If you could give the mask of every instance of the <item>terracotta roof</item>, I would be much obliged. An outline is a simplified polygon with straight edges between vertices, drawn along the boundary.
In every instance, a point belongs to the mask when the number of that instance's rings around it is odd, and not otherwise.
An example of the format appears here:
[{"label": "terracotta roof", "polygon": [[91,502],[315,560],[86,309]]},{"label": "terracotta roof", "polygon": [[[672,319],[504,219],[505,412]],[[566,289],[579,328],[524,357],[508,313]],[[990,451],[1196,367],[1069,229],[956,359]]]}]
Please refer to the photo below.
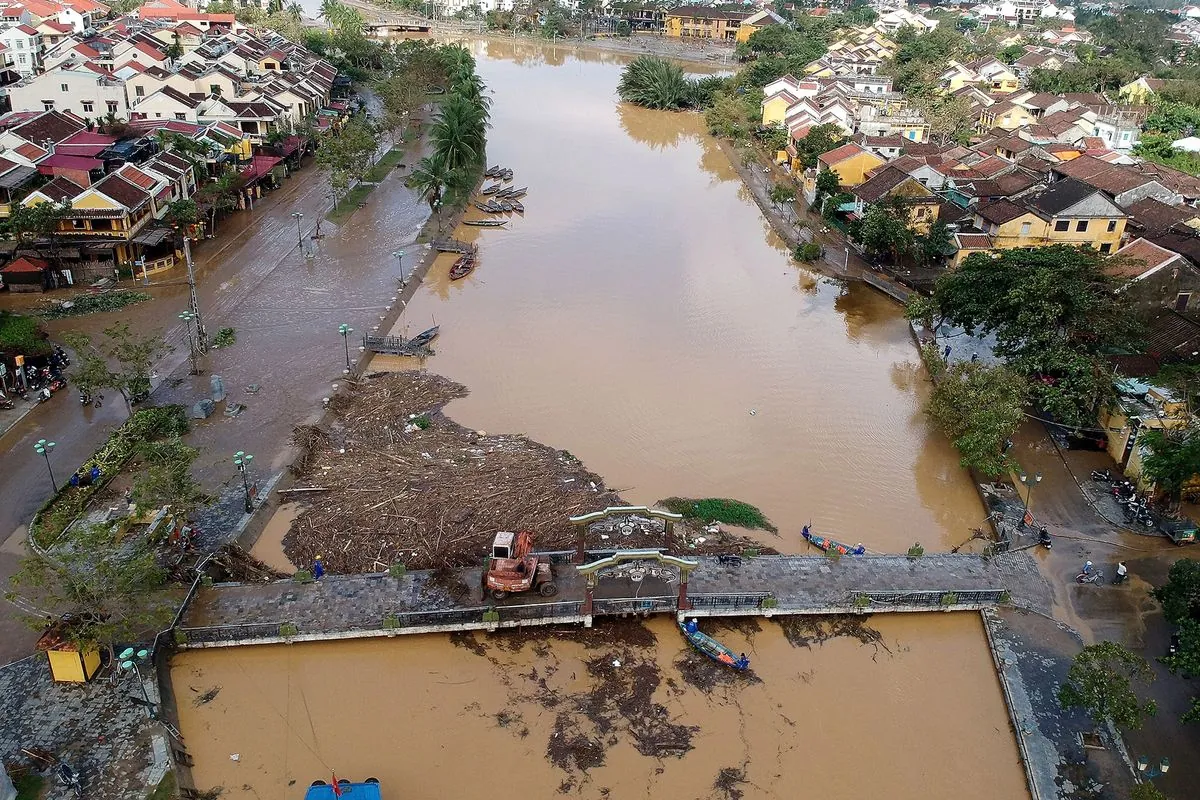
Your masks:
[{"label": "terracotta roof", "polygon": [[1032,213],[1029,210],[1007,199],[1000,199],[976,208],[975,213],[985,220],[997,224],[1004,224],[1027,214]]},{"label": "terracotta roof", "polygon": [[1182,259],[1181,255],[1142,238],[1139,238],[1115,252],[1118,258],[1106,263],[1106,271],[1115,276],[1130,279],[1142,278],[1174,261]]},{"label": "terracotta roof", "polygon": [[120,203],[128,209],[133,210],[149,201],[150,195],[115,173],[107,176],[91,188]]},{"label": "terracotta roof", "polygon": [[60,202],[73,198],[83,191],[83,187],[64,177],[58,176],[36,190],[40,194],[55,202]]},{"label": "terracotta roof", "polygon": [[853,143],[848,143],[818,156],[818,161],[832,166],[854,156],[867,152],[863,147]]},{"label": "terracotta roof", "polygon": [[118,175],[142,189],[148,191],[153,189],[159,183],[154,178],[146,174],[131,164],[125,164],[117,172]]},{"label": "terracotta roof", "polygon": [[959,250],[989,250],[993,248],[993,241],[991,236],[981,233],[956,233],[955,238]]},{"label": "terracotta roof", "polygon": [[11,128],[14,132],[30,142],[42,142],[48,139],[55,142],[59,142],[84,129],[84,125],[56,112],[46,112],[34,119]]},{"label": "terracotta roof", "polygon": [[1145,198],[1125,208],[1132,221],[1148,233],[1165,232],[1175,225],[1200,216],[1200,211],[1184,206],[1173,206],[1162,202],[1155,198]]},{"label": "terracotta roof", "polygon": [[13,149],[20,155],[31,161],[35,161],[44,157],[47,155],[47,151],[28,142],[26,142]]},{"label": "terracotta roof", "polygon": [[4,267],[0,271],[7,274],[24,273],[40,273],[49,268],[49,263],[41,259],[29,256],[21,256]]},{"label": "terracotta roof", "polygon": [[876,172],[865,182],[851,189],[851,193],[867,203],[874,203],[886,196],[905,181],[913,180],[909,174],[900,169],[887,165]]}]

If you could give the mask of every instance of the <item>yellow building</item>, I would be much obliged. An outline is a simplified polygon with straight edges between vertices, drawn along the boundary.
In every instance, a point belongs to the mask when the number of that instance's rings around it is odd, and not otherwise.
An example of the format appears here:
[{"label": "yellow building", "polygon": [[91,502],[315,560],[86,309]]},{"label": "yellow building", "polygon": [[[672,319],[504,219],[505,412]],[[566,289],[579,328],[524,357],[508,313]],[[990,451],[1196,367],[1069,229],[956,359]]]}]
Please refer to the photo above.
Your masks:
[{"label": "yellow building", "polygon": [[1108,452],[1121,468],[1127,477],[1144,484],[1139,480],[1144,452],[1139,443],[1142,434],[1147,430],[1180,428],[1187,424],[1186,404],[1174,397],[1168,390],[1149,385],[1144,400],[1127,397],[1122,397],[1115,407],[1101,410],[1099,420],[1108,437]]},{"label": "yellow building", "polygon": [[1008,101],[1003,101],[990,107],[981,109],[979,113],[978,126],[979,130],[985,131],[997,127],[1007,130],[1013,130],[1034,124],[1037,120],[1031,110]]},{"label": "yellow building", "polygon": [[1014,200],[1002,199],[974,209],[974,226],[987,235],[986,242],[972,236],[969,246],[961,246],[953,261],[956,265],[974,252],[1055,245],[1088,246],[1102,253],[1116,252],[1127,223],[1124,211],[1096,189],[1071,178],[1056,182],[1041,192]]},{"label": "yellow building", "polygon": [[875,172],[862,184],[852,189],[855,200],[855,214],[861,218],[869,207],[890,198],[903,198],[906,202],[908,218],[907,225],[910,229],[919,233],[927,233],[933,222],[937,220],[940,208],[939,198],[928,188],[902,170],[892,166],[885,166]]},{"label": "yellow building", "polygon": [[857,186],[865,181],[869,173],[885,163],[883,159],[854,143],[848,143],[818,156],[818,171],[830,170],[838,175],[840,184],[844,189]]},{"label": "yellow building", "polygon": [[752,12],[736,10],[726,11],[704,6],[681,6],[666,12],[664,20],[664,31],[667,36],[686,38],[712,39],[728,41],[736,41],[738,34],[738,29],[744,21],[752,16]]},{"label": "yellow building", "polygon": [[736,31],[736,42],[747,42],[754,32],[773,25],[786,24],[785,20],[770,9],[765,9],[754,14],[741,22]]},{"label": "yellow building", "polygon": [[1186,82],[1143,76],[1121,87],[1118,92],[1118,96],[1122,101],[1139,104],[1146,103],[1150,97],[1158,93],[1164,88],[1176,84],[1182,84]]}]

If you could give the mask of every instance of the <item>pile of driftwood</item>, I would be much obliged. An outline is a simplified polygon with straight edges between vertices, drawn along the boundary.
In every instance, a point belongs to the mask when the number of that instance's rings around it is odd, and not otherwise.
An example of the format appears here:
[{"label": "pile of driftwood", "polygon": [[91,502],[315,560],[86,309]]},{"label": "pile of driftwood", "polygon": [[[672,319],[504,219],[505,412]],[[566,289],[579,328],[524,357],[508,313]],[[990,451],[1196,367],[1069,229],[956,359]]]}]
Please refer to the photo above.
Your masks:
[{"label": "pile of driftwood", "polygon": [[[482,563],[496,530],[533,531],[538,549],[571,549],[575,544],[576,528],[567,521],[570,516],[623,504],[620,498],[571,455],[515,435],[481,435],[443,416],[444,404],[467,393],[464,387],[442,377],[418,371],[372,375],[350,385],[329,403],[336,417],[327,427],[298,427],[294,439],[301,453],[294,466],[298,478],[288,497],[304,505],[285,539],[285,551],[294,564],[307,564],[320,554],[329,570],[341,573],[381,571],[398,562],[412,569],[458,567]],[[646,542],[625,540],[623,546],[662,546],[648,534]]]}]

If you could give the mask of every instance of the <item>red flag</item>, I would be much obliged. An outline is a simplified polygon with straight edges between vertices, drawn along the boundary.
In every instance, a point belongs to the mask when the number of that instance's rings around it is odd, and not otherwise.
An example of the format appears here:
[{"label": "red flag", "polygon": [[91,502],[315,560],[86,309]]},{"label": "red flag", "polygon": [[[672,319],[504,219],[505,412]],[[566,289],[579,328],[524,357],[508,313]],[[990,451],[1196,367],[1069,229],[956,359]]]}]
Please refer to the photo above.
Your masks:
[{"label": "red flag", "polygon": [[332,773],[332,790],[334,797],[341,797],[343,793],[339,785],[336,773]]}]

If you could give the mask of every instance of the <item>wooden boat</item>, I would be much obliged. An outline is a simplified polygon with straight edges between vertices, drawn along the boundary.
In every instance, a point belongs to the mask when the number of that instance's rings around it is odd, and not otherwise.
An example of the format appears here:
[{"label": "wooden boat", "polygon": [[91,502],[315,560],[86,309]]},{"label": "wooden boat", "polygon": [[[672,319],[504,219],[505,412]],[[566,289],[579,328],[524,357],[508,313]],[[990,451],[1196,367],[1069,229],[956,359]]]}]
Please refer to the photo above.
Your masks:
[{"label": "wooden boat", "polygon": [[513,170],[509,169],[505,169],[500,177],[504,181],[512,181],[514,174]]},{"label": "wooden boat", "polygon": [[513,211],[519,213],[524,213],[525,210],[523,204],[516,200],[513,200],[509,202]]},{"label": "wooden boat", "polygon": [[489,204],[487,204],[480,202],[474,202],[473,205],[479,210],[485,212],[490,212],[491,208]]},{"label": "wooden boat", "polygon": [[458,240],[452,239],[438,239],[433,242],[434,248],[439,252],[449,252],[462,254],[473,253],[478,249],[472,244]]},{"label": "wooden boat", "polygon": [[511,199],[514,198],[520,198],[527,194],[527,187],[520,187],[518,188],[511,188],[506,191],[505,196]]},{"label": "wooden boat", "polygon": [[513,208],[510,202],[506,201],[500,201],[499,205],[502,212],[512,212]]},{"label": "wooden boat", "polygon": [[865,547],[861,543],[853,547],[829,538],[811,533],[808,524],[802,528],[802,534],[805,539],[823,551],[828,552],[832,551],[837,552],[843,555],[863,555],[866,551]]},{"label": "wooden boat", "polygon": [[449,276],[451,280],[457,280],[465,277],[472,272],[476,265],[475,257],[468,255],[464,255],[456,261],[449,271]]},{"label": "wooden boat", "polygon": [[418,334],[407,342],[406,345],[413,348],[426,346],[439,335],[440,326],[435,326]]},{"label": "wooden boat", "polygon": [[502,188],[502,184],[497,183],[484,187],[481,191],[481,195],[489,195],[494,194]]},{"label": "wooden boat", "polygon": [[504,168],[498,164],[490,167],[484,172],[484,176],[489,178],[498,177],[503,174]]},{"label": "wooden boat", "polygon": [[507,198],[511,190],[510,188],[505,188],[495,193],[494,197],[498,199]]},{"label": "wooden boat", "polygon": [[749,666],[749,659],[743,654],[737,655],[729,648],[698,630],[697,622],[693,619],[685,623],[679,623],[680,630],[694,649],[718,663],[740,671],[746,671]]},{"label": "wooden boat", "polygon": [[482,219],[480,220],[464,220],[463,224],[470,226],[481,227],[500,227],[507,224],[507,220],[499,219]]}]

